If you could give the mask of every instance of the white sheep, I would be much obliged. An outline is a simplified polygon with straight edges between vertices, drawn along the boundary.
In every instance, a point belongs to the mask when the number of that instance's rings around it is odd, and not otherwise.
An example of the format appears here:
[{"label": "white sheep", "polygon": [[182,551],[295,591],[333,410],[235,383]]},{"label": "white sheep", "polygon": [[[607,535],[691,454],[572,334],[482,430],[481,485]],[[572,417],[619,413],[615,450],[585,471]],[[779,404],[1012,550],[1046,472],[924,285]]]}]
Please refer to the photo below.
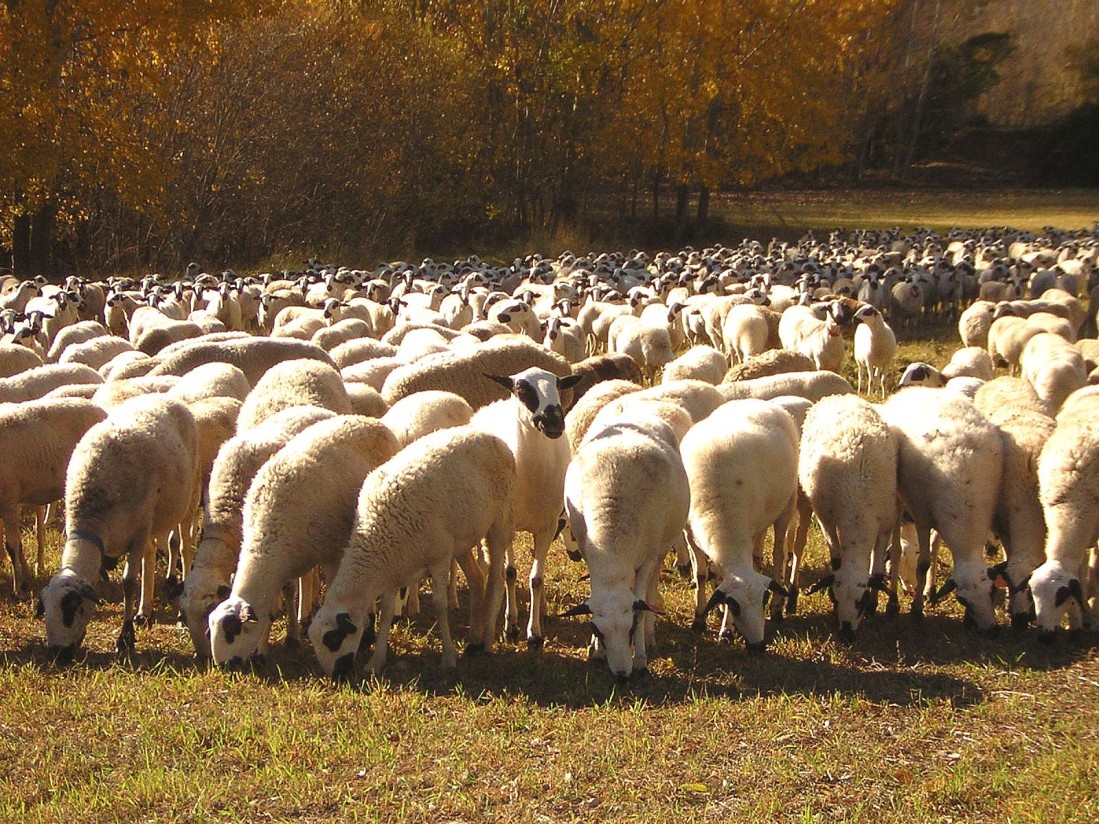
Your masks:
[{"label": "white sheep", "polygon": [[722,334],[725,350],[735,361],[744,362],[749,358],[767,351],[770,347],[771,327],[768,317],[770,310],[752,303],[742,303],[731,307],[722,325]]},{"label": "white sheep", "polygon": [[339,414],[350,414],[351,406],[342,378],[333,366],[314,360],[303,359],[283,361],[272,366],[256,383],[245,399],[240,415],[238,425],[242,431],[246,431],[281,410],[301,405],[314,405],[331,409]]},{"label": "white sheep", "polygon": [[[558,524],[563,506],[563,483],[571,452],[568,440],[564,438],[565,422],[559,395],[579,381],[577,376],[559,377],[546,369],[530,368],[509,376],[485,375],[510,391],[511,397],[477,410],[470,424],[473,428],[500,437],[512,452],[517,468],[515,529],[530,532],[533,538],[532,561],[529,578],[530,592],[530,614],[527,629],[527,645],[533,649],[541,649],[544,642],[541,619],[544,603],[544,574],[549,547],[558,530]],[[516,571],[512,545],[507,550],[507,614],[506,635],[511,642],[519,638],[518,607],[516,596]]]},{"label": "white sheep", "polygon": [[[197,432],[193,416],[183,403],[160,395],[147,395],[127,401],[104,420],[91,427],[76,446],[68,467],[65,487],[66,539],[59,571],[41,593],[40,611],[45,619],[47,640],[61,661],[70,658],[83,641],[93,605],[100,603],[95,591],[104,558],[125,558],[123,623],[116,647],[123,654],[133,651],[136,625],[151,621],[156,544],[165,545],[170,530],[194,517],[200,493]],[[135,616],[135,601],[139,572],[141,577],[140,605]]]},{"label": "white sheep", "polygon": [[896,431],[899,439],[898,492],[916,527],[919,549],[916,590],[911,610],[914,617],[923,616],[924,587],[931,556],[930,532],[936,529],[952,552],[954,565],[952,576],[932,598],[933,603],[956,589],[959,601],[965,606],[967,619],[984,631],[995,626],[991,596],[993,577],[984,563],[984,552],[1000,490],[1003,454],[1000,432],[964,397],[923,387],[909,387],[892,395],[880,408],[881,414]]},{"label": "white sheep", "polygon": [[[62,499],[67,467],[74,448],[89,428],[106,417],[106,413],[92,402],[79,399],[44,399],[0,406],[0,455],[4,456],[0,466],[0,536],[12,564],[14,589],[17,595],[23,595],[31,589],[32,576],[24,555],[20,533],[20,505],[44,506]],[[44,538],[43,524],[39,519],[36,573],[43,572]]]},{"label": "white sheep", "polygon": [[[704,609],[696,611],[695,629],[705,628],[705,613],[722,604],[751,650],[764,649],[764,610],[768,592],[789,595],[779,584],[756,570],[754,562],[767,530],[774,526],[776,548],[782,545],[797,500],[798,427],[790,414],[776,404],[754,399],[727,402],[689,431],[680,447],[690,483],[691,504],[688,522],[692,539],[702,553],[715,565],[721,579]],[[695,579],[701,589],[703,577],[696,554]]]},{"label": "white sheep", "polygon": [[314,424],[299,434],[259,469],[246,495],[243,516],[243,542],[230,596],[214,608],[208,616],[212,660],[219,665],[242,662],[267,652],[272,616],[282,586],[319,566],[331,582],[351,533],[359,490],[368,474],[398,452],[395,436],[379,421],[359,416],[343,415]]},{"label": "white sheep", "polygon": [[1057,334],[1049,332],[1040,332],[1029,339],[1023,349],[1020,359],[1021,375],[1033,387],[1047,414],[1053,416],[1071,393],[1085,385],[1087,381],[1087,373],[1084,368],[1083,358],[1078,348]]},{"label": "white sheep", "polygon": [[7,378],[0,378],[0,403],[16,403],[40,398],[57,387],[72,384],[103,384],[103,378],[93,369],[82,364],[48,364],[26,370]]},{"label": "white sheep", "polygon": [[882,399],[886,397],[885,376],[890,372],[897,348],[897,344],[895,334],[882,317],[881,312],[872,306],[866,305],[856,311],[854,317],[858,325],[854,334],[853,352],[858,372],[858,391],[862,393],[862,384],[864,371],[867,379],[867,394],[871,393],[876,379],[879,386]]},{"label": "white sheep", "polygon": [[32,350],[16,344],[0,343],[0,380],[12,377],[43,365],[42,359]]},{"label": "white sheep", "polygon": [[1042,450],[1038,465],[1039,493],[1048,533],[1045,548],[1045,560],[1031,575],[1028,582],[1035,606],[1035,615],[1040,639],[1050,642],[1066,611],[1072,607],[1070,626],[1077,628],[1093,624],[1093,616],[1088,603],[1088,551],[1099,539],[1099,503],[1096,492],[1099,488],[1099,396],[1090,394],[1077,399],[1058,416],[1055,429]]},{"label": "white sheep", "polygon": [[967,347],[973,346],[987,348],[988,336],[993,320],[993,314],[996,304],[987,300],[977,300],[960,314],[958,324],[959,334],[963,345]]},{"label": "white sheep", "polygon": [[226,441],[215,458],[207,487],[201,536],[189,574],[185,577],[183,592],[179,600],[180,612],[200,658],[210,658],[208,615],[215,605],[229,596],[230,584],[238,563],[243,531],[243,507],[250,484],[261,467],[294,437],[315,423],[334,417],[333,411],[314,406],[299,406],[284,410],[268,418],[261,424]]},{"label": "white sheep", "polygon": [[342,369],[357,363],[380,357],[394,357],[397,353],[397,347],[372,338],[362,338],[348,341],[337,346],[329,352],[337,368]]},{"label": "white sheep", "polygon": [[688,379],[700,380],[715,385],[722,382],[728,367],[728,363],[724,355],[714,347],[703,345],[697,345],[692,347],[664,367],[661,380],[665,383]]},{"label": "white sheep", "polygon": [[664,421],[635,410],[617,419],[594,424],[570,463],[565,482],[565,501],[570,529],[590,573],[591,597],[563,615],[590,614],[594,657],[605,659],[613,675],[625,679],[634,671],[648,671],[648,652],[655,643],[653,614],[662,559],[684,531],[690,504],[690,485],[678,449],[679,438]]},{"label": "white sheep", "polygon": [[766,400],[785,395],[804,397],[815,402],[829,395],[854,393],[854,389],[846,379],[836,373],[828,371],[808,371],[806,372],[788,372],[757,378],[732,382],[723,382],[718,388],[724,398],[730,400],[753,398]]},{"label": "white sheep", "polygon": [[566,414],[566,434],[572,451],[576,451],[598,413],[610,402],[626,394],[639,391],[641,387],[632,381],[617,379],[598,381]]},{"label": "white sheep", "polygon": [[958,377],[970,377],[977,378],[983,381],[991,381],[995,375],[995,370],[993,362],[986,349],[978,346],[965,346],[953,352],[949,361],[941,371],[942,376],[945,381],[949,382]]},{"label": "white sheep", "polygon": [[988,333],[988,352],[995,365],[1008,368],[1010,374],[1015,375],[1018,369],[1023,350],[1030,338],[1043,332],[1040,328],[1030,324],[1023,318],[1007,315],[995,319]]},{"label": "white sheep", "polygon": [[294,339],[283,339],[246,336],[241,337],[239,333],[224,333],[234,337],[214,339],[207,338],[186,342],[185,346],[169,354],[166,349],[162,355],[162,360],[150,371],[156,375],[183,375],[202,364],[217,361],[229,363],[241,369],[250,383],[254,386],[266,371],[276,364],[287,360],[310,359],[333,365],[326,352],[313,344]]},{"label": "white sheep", "polygon": [[51,343],[47,356],[47,362],[58,362],[61,356],[68,347],[75,344],[84,343],[94,338],[104,336],[108,334],[106,327],[97,321],[88,320],[75,323],[61,329]]},{"label": "white sheep", "polygon": [[626,354],[634,359],[648,382],[654,383],[656,372],[674,359],[675,355],[672,347],[670,334],[666,324],[643,319],[629,314],[622,314],[613,321],[608,331],[608,351]]},{"label": "white sheep", "polygon": [[844,343],[839,325],[835,317],[837,304],[833,302],[828,304],[825,320],[820,320],[809,306],[795,305],[788,308],[783,312],[779,325],[779,335],[783,348],[803,354],[813,360],[816,369],[838,372],[844,355]]},{"label": "white sheep", "polygon": [[582,327],[575,321],[569,318],[550,317],[545,324],[545,331],[542,343],[548,349],[561,355],[571,364],[578,363],[586,357],[586,336]]},{"label": "white sheep", "polygon": [[463,398],[453,393],[435,390],[428,390],[410,395],[396,402],[380,419],[396,436],[398,444],[403,448],[413,441],[434,431],[468,424],[473,416],[473,410]]},{"label": "white sheep", "polygon": [[[432,577],[437,624],[442,644],[442,668],[456,666],[456,652],[449,630],[446,591],[452,560],[460,561],[469,581],[471,618],[468,650],[492,650],[501,600],[505,549],[512,541],[517,481],[512,451],[497,437],[462,426],[429,434],[410,445],[366,478],[359,496],[354,527],[336,575],[331,581],[325,601],[310,625],[309,636],[324,672],[338,679],[350,679],[355,673],[355,654],[367,623],[366,612],[376,600],[382,599],[375,649],[365,667],[376,674],[384,666],[397,591],[418,581],[425,573]],[[489,561],[487,584],[471,552],[483,539]]]},{"label": "white sheep", "polygon": [[[808,411],[802,431],[799,462],[799,482],[811,505],[828,543],[832,572],[822,583],[830,587],[842,638],[852,639],[863,617],[871,613],[876,599],[873,588],[884,589],[884,561],[898,513],[896,499],[898,442],[895,434],[871,405],[855,395],[840,395],[823,398]],[[872,556],[876,569],[871,570]]]}]

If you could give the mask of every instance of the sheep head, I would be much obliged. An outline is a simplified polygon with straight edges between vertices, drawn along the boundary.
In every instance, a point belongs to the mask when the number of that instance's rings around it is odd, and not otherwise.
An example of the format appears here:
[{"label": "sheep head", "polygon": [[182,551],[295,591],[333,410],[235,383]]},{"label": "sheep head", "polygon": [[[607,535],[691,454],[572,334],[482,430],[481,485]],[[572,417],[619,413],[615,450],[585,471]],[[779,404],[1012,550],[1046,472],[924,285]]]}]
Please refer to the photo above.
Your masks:
[{"label": "sheep head", "polygon": [[316,614],[310,624],[308,634],[319,662],[326,675],[340,682],[353,680],[355,673],[355,654],[359,647],[366,623],[360,615],[325,605]]},{"label": "sheep head", "polygon": [[552,439],[558,439],[564,432],[564,415],[559,392],[571,388],[581,380],[581,376],[574,375],[559,377],[546,370],[534,366],[512,376],[484,375],[489,379],[501,385],[515,396],[518,402],[520,420]]},{"label": "sheep head", "polygon": [[706,613],[722,604],[726,609],[726,622],[730,618],[738,631],[744,638],[749,649],[759,651],[765,650],[765,607],[772,593],[778,591],[786,594],[778,584],[768,577],[749,569],[727,575],[715,590],[706,607]]},{"label": "sheep head", "polygon": [[637,631],[643,631],[642,621],[646,611],[655,611],[643,600],[638,598],[629,588],[623,587],[606,592],[594,593],[587,601],[565,612],[563,616],[569,617],[587,614],[591,616],[590,625],[593,637],[591,659],[596,660],[605,660],[611,672],[616,678],[625,679],[631,675],[636,665],[644,666],[645,662],[635,661],[634,640]]},{"label": "sheep head", "polygon": [[242,664],[260,656],[265,652],[272,619],[268,614],[259,615],[251,605],[236,596],[231,596],[211,610],[207,620],[209,629],[211,654],[214,663],[220,666],[230,666]]},{"label": "sheep head", "polygon": [[68,662],[82,643],[86,634],[87,624],[94,612],[94,607],[102,602],[89,582],[70,568],[62,568],[41,592],[37,613],[45,621],[47,642],[59,661]]},{"label": "sheep head", "polygon": [[1036,623],[1042,640],[1052,640],[1054,632],[1074,600],[1081,609],[1084,604],[1084,595],[1081,583],[1074,571],[1065,567],[1060,561],[1050,559],[1040,566],[1030,575],[1029,584],[1035,607]]}]

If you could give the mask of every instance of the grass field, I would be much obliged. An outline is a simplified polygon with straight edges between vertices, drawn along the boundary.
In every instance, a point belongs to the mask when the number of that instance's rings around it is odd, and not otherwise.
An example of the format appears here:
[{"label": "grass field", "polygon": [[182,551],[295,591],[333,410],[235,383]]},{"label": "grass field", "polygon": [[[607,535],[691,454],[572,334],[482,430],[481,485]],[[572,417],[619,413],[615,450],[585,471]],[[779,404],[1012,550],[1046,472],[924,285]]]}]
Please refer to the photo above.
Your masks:
[{"label": "grass field", "polygon": [[[164,605],[154,626],[138,633],[138,654],[119,664],[112,652],[120,618],[120,587],[113,582],[74,666],[53,667],[32,604],[10,597],[10,565],[2,564],[0,577],[0,821],[512,821],[535,822],[602,821],[1097,821],[1099,812],[1099,665],[1094,636],[1063,636],[1051,647],[1006,628],[990,639],[963,628],[960,608],[951,600],[931,609],[923,622],[879,616],[866,623],[852,646],[836,642],[826,596],[802,597],[799,613],[770,628],[770,649],[762,656],[689,630],[693,592],[672,569],[663,576],[667,615],[659,621],[651,674],[622,685],[586,662],[584,621],[563,618],[547,622],[547,647],[540,653],[503,643],[494,656],[460,660],[457,675],[440,674],[430,611],[402,625],[393,635],[390,665],[381,679],[352,690],[322,681],[310,650],[284,649],[277,624],[273,652],[264,668],[248,675],[198,669],[190,660],[190,642]],[[586,597],[583,570],[554,546],[546,583],[551,615]],[[953,325],[944,323],[903,337],[898,365],[917,359],[943,365],[957,343]],[[828,558],[814,529],[803,582],[822,576]],[[51,533],[50,569],[56,568],[60,535]],[[463,636],[465,609],[452,618],[456,636]]]}]

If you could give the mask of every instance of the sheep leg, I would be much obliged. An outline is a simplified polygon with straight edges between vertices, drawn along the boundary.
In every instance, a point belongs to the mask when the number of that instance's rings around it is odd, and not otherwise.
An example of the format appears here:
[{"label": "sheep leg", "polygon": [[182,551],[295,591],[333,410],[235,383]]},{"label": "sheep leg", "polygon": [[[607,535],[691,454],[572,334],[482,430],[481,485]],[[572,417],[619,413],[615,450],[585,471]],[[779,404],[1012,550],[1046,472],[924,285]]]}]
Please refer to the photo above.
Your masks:
[{"label": "sheep leg", "polygon": [[682,577],[686,579],[691,575],[692,567],[691,551],[687,544],[685,534],[681,534],[676,540],[673,545],[673,549],[675,553],[675,565],[677,570]]},{"label": "sheep leg", "polygon": [[916,575],[916,589],[911,608],[911,614],[914,620],[920,620],[923,616],[923,608],[929,572],[931,568],[931,543],[930,538],[931,528],[929,524],[916,523],[916,528],[918,547],[918,557]]},{"label": "sheep leg", "polygon": [[[459,605],[457,582],[457,575],[459,567],[459,563],[455,558],[451,562],[447,590],[449,608],[457,609]],[[469,580],[467,573],[467,581]]]},{"label": "sheep leg", "polygon": [[32,577],[24,555],[20,532],[18,506],[0,512],[0,519],[2,523],[3,540],[6,551],[11,561],[13,570],[13,583],[16,596],[21,596],[30,591]]},{"label": "sheep leg", "polygon": [[395,591],[389,590],[381,594],[381,610],[377,625],[377,635],[375,641],[375,650],[366,664],[365,668],[367,672],[376,675],[380,673],[385,663],[389,636],[395,612]]},{"label": "sheep leg", "polygon": [[135,601],[138,585],[138,575],[141,574],[142,582],[149,577],[144,569],[151,541],[145,540],[136,543],[128,555],[123,573],[123,620],[121,630],[116,642],[116,649],[120,656],[127,656],[133,652],[136,644],[135,629]]},{"label": "sheep leg", "polygon": [[513,643],[518,641],[519,635],[517,591],[517,569],[515,565],[515,557],[514,542],[509,542],[505,555],[506,622],[505,636],[508,641]]},{"label": "sheep leg", "polygon": [[[795,513],[799,493],[795,493],[785,511],[773,525],[774,530],[772,552],[772,577],[779,581],[783,578],[786,566],[786,538],[790,523]],[[772,621],[781,621],[783,616],[784,596],[774,593],[770,608],[770,616]]]},{"label": "sheep leg", "polygon": [[[634,647],[633,668],[636,673],[648,673],[647,647],[655,647],[655,614],[650,610],[644,610],[636,615],[640,625],[634,635]],[[662,556],[656,564],[646,563],[636,572],[634,592],[636,599],[643,600],[651,606],[657,595],[657,585]]]},{"label": "sheep leg", "polygon": [[140,569],[141,582],[140,599],[136,614],[132,615],[136,626],[144,626],[152,623],[156,560],[156,550],[159,542],[147,539],[137,545],[144,550],[135,560],[134,566],[135,572]]},{"label": "sheep leg", "polygon": [[45,567],[45,561],[46,525],[50,510],[50,507],[40,507],[36,508],[35,515],[36,541],[37,547],[36,564],[35,571],[37,575],[42,575]]},{"label": "sheep leg", "polygon": [[545,645],[541,622],[541,615],[545,606],[544,591],[544,572],[549,549],[556,529],[556,522],[551,529],[541,531],[533,535],[533,557],[529,581],[530,587],[530,612],[527,635],[528,649],[539,650]]},{"label": "sheep leg", "polygon": [[303,584],[301,578],[288,582],[283,588],[283,600],[287,621],[287,628],[285,645],[288,649],[301,647],[302,630],[299,617],[302,606],[302,592]]},{"label": "sheep leg", "polygon": [[483,628],[484,612],[485,582],[484,574],[474,556],[474,548],[459,557],[452,559],[448,565],[446,590],[448,609],[450,605],[450,592],[455,583],[457,567],[461,568],[466,578],[470,595],[470,618],[468,638],[473,639],[482,639],[484,632]]},{"label": "sheep leg", "polygon": [[513,533],[509,525],[494,524],[487,533],[484,544],[488,560],[488,570],[486,574],[486,594],[484,602],[485,614],[482,620],[483,647],[486,652],[491,652],[494,646],[498,618],[504,594],[504,572],[506,547],[511,543]]},{"label": "sheep leg", "polygon": [[785,615],[792,615],[796,613],[797,602],[800,591],[800,574],[801,562],[807,542],[807,538],[813,516],[811,503],[806,495],[799,489],[797,499],[797,510],[798,522],[794,532],[792,545],[788,548],[789,568],[788,575],[785,580],[790,596],[785,605]]},{"label": "sheep leg", "polygon": [[441,668],[445,670],[454,670],[457,664],[456,649],[449,628],[449,607],[447,594],[448,580],[450,565],[448,561],[431,567],[429,571],[432,582],[432,600],[436,615],[437,630],[442,644]]},{"label": "sheep leg", "polygon": [[684,537],[689,548],[691,561],[695,592],[695,602],[694,619],[691,626],[692,630],[698,632],[706,632],[706,601],[704,587],[709,566],[708,559],[695,541],[689,529],[684,529]]}]

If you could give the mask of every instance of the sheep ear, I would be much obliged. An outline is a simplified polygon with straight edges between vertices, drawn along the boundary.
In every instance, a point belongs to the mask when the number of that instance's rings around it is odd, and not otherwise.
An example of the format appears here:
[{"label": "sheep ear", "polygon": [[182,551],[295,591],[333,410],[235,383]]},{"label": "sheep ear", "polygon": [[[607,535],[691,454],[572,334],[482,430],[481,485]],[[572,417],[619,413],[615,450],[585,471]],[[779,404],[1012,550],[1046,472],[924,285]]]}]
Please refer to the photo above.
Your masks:
[{"label": "sheep ear", "polygon": [[805,590],[805,595],[812,595],[832,586],[836,577],[832,573],[822,578]]},{"label": "sheep ear", "polygon": [[253,607],[249,604],[245,604],[241,607],[240,614],[240,620],[244,623],[258,623],[258,617]]},{"label": "sheep ear", "polygon": [[511,377],[494,375],[486,373],[481,373],[487,378],[502,386],[510,392],[514,390],[514,382]]},{"label": "sheep ear", "polygon": [[35,618],[39,620],[44,619],[45,615],[45,606],[41,594],[40,594],[37,600],[36,608],[35,613]]},{"label": "sheep ear", "polygon": [[1082,608],[1086,606],[1083,594],[1081,583],[1078,578],[1074,578],[1069,581],[1068,588],[1070,595],[1076,599]]},{"label": "sheep ear", "polygon": [[787,598],[791,597],[791,593],[784,587],[772,579],[768,584],[768,590],[773,593],[781,596]]},{"label": "sheep ear", "polygon": [[336,615],[336,623],[338,628],[349,635],[355,634],[358,630],[355,624],[350,619],[350,614],[346,612],[341,612]]},{"label": "sheep ear", "polygon": [[721,589],[715,589],[705,607],[703,612],[703,616],[707,615],[720,604],[726,603],[726,595]]},{"label": "sheep ear", "polygon": [[582,375],[570,374],[572,375],[557,378],[557,386],[558,390],[571,389],[580,382],[583,376]]},{"label": "sheep ear", "polygon": [[650,606],[647,602],[642,599],[636,599],[633,604],[633,611],[647,611],[659,615],[664,615],[663,611]]},{"label": "sheep ear", "polygon": [[988,568],[987,573],[989,578],[996,586],[1005,588],[1012,592],[1015,590],[1006,572],[1007,561],[1005,561]]},{"label": "sheep ear", "polygon": [[1028,573],[1019,583],[1019,584],[1012,588],[1012,594],[1017,594],[1026,590],[1029,586],[1031,576]]},{"label": "sheep ear", "polygon": [[78,591],[82,598],[89,600],[98,605],[102,605],[104,602],[97,594],[90,584],[85,583],[80,587]]},{"label": "sheep ear", "polygon": [[580,603],[562,613],[560,613],[558,617],[577,617],[583,615],[588,615],[592,614],[591,608],[585,601]]},{"label": "sheep ear", "polygon": [[230,587],[224,584],[218,586],[216,593],[216,596],[220,602],[228,599],[231,593]]},{"label": "sheep ear", "polygon": [[932,594],[929,602],[933,605],[937,604],[937,603],[949,594],[957,589],[957,583],[953,578],[949,578],[939,590]]},{"label": "sheep ear", "polygon": [[1055,606],[1059,608],[1067,601],[1070,596],[1070,592],[1067,586],[1062,586],[1058,588],[1055,597]]}]

